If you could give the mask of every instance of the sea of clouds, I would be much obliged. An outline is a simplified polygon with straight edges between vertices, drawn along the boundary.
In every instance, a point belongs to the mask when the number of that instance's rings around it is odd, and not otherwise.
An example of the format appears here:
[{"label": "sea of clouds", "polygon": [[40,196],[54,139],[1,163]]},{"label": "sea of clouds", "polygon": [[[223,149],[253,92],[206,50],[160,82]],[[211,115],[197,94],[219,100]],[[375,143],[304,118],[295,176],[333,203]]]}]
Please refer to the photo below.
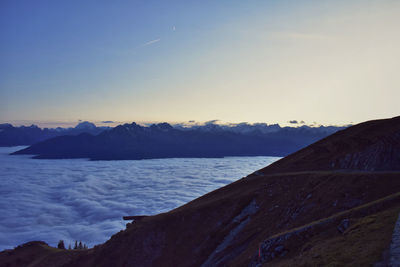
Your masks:
[{"label": "sea of clouds", "polygon": [[104,242],[117,232],[125,228],[126,221],[122,221],[122,216],[128,215],[155,214],[168,211],[215,189],[230,183],[279,159],[275,157],[232,157],[213,159],[197,158],[140,160],[136,161],[89,161],[84,159],[52,160],[40,160],[32,159],[28,156],[11,156],[7,154],[22,148],[18,147],[7,148],[1,147],[0,152],[0,250],[9,249],[26,242],[34,240],[42,240],[53,246],[63,239],[67,246],[76,240],[84,242],[90,247]]}]

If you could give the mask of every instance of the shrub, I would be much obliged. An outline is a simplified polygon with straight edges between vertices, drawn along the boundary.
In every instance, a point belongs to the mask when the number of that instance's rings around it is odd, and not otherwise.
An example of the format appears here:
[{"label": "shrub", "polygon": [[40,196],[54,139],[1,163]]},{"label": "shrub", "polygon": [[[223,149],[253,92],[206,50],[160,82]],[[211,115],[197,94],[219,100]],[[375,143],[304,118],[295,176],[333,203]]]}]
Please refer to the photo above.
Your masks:
[{"label": "shrub", "polygon": [[58,243],[57,247],[60,249],[65,249],[64,241],[62,240],[61,239]]}]

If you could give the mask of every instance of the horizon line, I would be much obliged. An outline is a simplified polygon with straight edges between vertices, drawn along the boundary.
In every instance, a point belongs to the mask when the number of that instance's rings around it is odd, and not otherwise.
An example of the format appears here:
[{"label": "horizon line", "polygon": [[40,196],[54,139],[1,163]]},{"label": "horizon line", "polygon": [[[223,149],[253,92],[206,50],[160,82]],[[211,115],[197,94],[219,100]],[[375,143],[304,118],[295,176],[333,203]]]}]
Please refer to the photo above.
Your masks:
[{"label": "horizon line", "polygon": [[40,128],[54,128],[63,127],[67,128],[74,127],[83,122],[89,122],[94,124],[98,127],[105,127],[103,126],[115,127],[119,125],[136,123],[142,126],[149,126],[153,124],[167,123],[173,126],[181,126],[186,127],[210,125],[231,126],[236,126],[242,124],[253,125],[264,124],[268,126],[277,125],[281,127],[290,127],[295,128],[303,126],[314,127],[326,127],[330,126],[339,127],[347,127],[351,125],[358,124],[353,122],[348,123],[332,124],[313,122],[306,122],[302,120],[291,120],[284,122],[231,122],[219,120],[190,120],[186,121],[148,120],[117,121],[111,120],[85,120],[63,121],[30,120],[0,120],[0,124],[10,124],[16,127],[24,126],[27,127],[34,125]]}]

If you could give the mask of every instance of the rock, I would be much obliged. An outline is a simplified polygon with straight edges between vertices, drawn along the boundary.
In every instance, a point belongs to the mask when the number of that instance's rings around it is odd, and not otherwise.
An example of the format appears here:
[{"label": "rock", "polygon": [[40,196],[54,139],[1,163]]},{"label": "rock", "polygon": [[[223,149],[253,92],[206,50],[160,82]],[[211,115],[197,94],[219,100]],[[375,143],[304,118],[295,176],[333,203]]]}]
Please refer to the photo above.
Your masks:
[{"label": "rock", "polygon": [[337,228],[337,229],[340,233],[344,233],[348,228],[350,225],[350,220],[348,219],[343,219]]},{"label": "rock", "polygon": [[280,253],[284,250],[284,246],[281,245],[277,246],[274,250],[275,252]]},{"label": "rock", "polygon": [[395,225],[395,228],[393,232],[392,239],[390,247],[390,262],[389,266],[395,267],[399,267],[400,265],[400,214]]}]

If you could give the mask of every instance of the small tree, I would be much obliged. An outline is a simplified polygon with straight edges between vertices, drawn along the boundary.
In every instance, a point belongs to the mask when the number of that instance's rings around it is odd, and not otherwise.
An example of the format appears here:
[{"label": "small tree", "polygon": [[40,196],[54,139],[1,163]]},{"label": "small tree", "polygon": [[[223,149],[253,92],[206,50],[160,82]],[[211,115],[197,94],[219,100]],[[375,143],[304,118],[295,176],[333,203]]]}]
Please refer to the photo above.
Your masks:
[{"label": "small tree", "polygon": [[83,245],[81,241],[80,240],[78,247],[78,249],[83,249]]},{"label": "small tree", "polygon": [[61,239],[58,243],[57,247],[60,249],[65,249],[64,241],[62,240]]},{"label": "small tree", "polygon": [[74,250],[78,249],[78,243],[79,242],[75,241]]},{"label": "small tree", "polygon": [[71,248],[71,244],[69,244],[68,249],[69,250],[73,249]]}]

